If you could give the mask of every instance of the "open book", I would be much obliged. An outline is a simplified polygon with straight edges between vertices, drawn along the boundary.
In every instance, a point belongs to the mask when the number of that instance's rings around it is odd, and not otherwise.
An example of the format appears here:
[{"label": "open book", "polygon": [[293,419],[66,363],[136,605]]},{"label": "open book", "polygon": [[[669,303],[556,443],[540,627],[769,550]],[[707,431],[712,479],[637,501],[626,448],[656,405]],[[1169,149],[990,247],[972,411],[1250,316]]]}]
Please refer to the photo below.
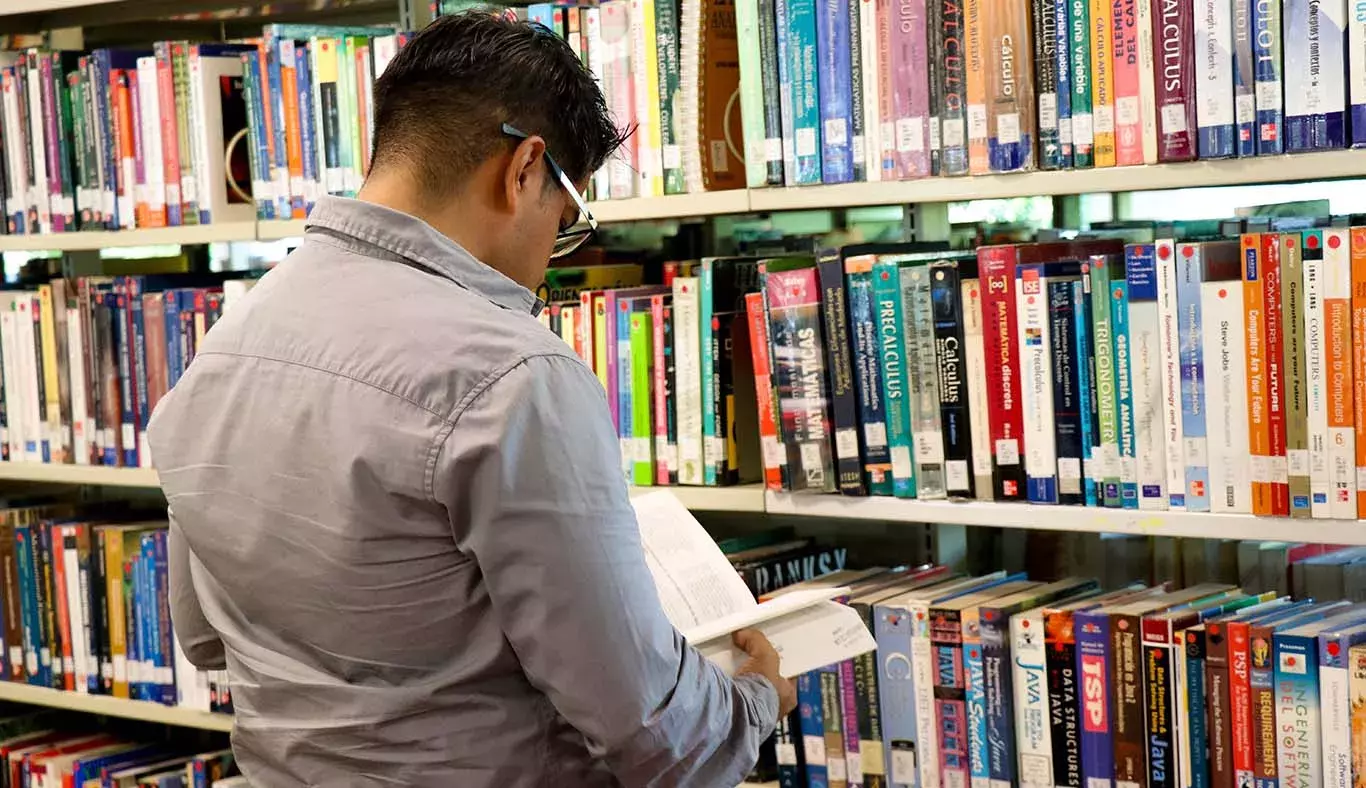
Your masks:
[{"label": "open book", "polygon": [[664,609],[674,626],[703,654],[731,675],[747,659],[745,654],[732,646],[731,633],[741,628],[755,628],[764,633],[781,656],[780,674],[788,678],[874,650],[877,645],[857,612],[831,600],[848,592],[847,588],[826,588],[791,592],[759,605],[715,542],[681,502],[669,492],[660,491],[633,499],[644,551]]}]

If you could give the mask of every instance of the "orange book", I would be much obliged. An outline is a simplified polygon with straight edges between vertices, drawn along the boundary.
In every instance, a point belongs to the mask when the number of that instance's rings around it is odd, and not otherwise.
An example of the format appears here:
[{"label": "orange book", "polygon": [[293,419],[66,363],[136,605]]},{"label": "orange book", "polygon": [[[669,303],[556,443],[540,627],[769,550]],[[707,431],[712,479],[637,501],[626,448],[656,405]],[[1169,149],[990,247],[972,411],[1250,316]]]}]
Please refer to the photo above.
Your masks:
[{"label": "orange book", "polygon": [[1285,368],[1283,351],[1284,333],[1283,323],[1280,255],[1281,243],[1280,235],[1276,233],[1263,233],[1261,237],[1261,250],[1258,273],[1263,281],[1263,321],[1265,340],[1263,345],[1267,388],[1267,412],[1270,440],[1269,447],[1273,511],[1276,516],[1288,516],[1290,512],[1287,455]]},{"label": "orange book", "polygon": [[1110,0],[1090,0],[1092,103],[1094,138],[1094,167],[1116,167],[1115,112],[1115,103],[1113,71],[1114,65],[1114,8]]},{"label": "orange book", "polygon": [[259,68],[258,83],[264,109],[259,117],[262,127],[262,135],[266,148],[266,159],[261,168],[268,182],[273,185],[273,192],[269,191],[276,203],[277,216],[281,216],[281,204],[288,201],[287,183],[283,182],[287,173],[282,173],[275,164],[278,160],[275,142],[273,113],[270,109],[275,98],[270,90],[269,67],[270,54],[267,41],[261,39],[257,44],[259,56]]},{"label": "orange book", "polygon": [[778,435],[773,398],[772,378],[769,362],[768,323],[763,301],[763,293],[756,292],[745,295],[746,311],[749,324],[752,357],[758,409],[759,429],[763,461],[765,486],[772,490],[782,490],[782,466],[780,462],[781,440]]},{"label": "orange book", "polygon": [[290,209],[292,218],[299,219],[306,218],[301,123],[298,95],[298,80],[295,62],[295,43],[291,40],[279,40],[277,44],[279,53],[285,134],[286,155],[289,178]]},{"label": "orange book", "polygon": [[1274,514],[1272,491],[1271,457],[1267,394],[1265,299],[1260,257],[1260,235],[1249,233],[1241,236],[1242,267],[1244,295],[1246,348],[1245,353],[1248,377],[1248,415],[1252,478],[1252,510],[1254,515],[1265,516]]},{"label": "orange book", "polygon": [[73,650],[71,616],[67,591],[67,572],[76,569],[65,565],[65,541],[69,527],[54,524],[50,526],[51,557],[53,578],[53,587],[49,589],[54,599],[60,643],[59,653],[53,653],[54,673],[58,673],[58,664],[66,691],[75,691],[75,655]]},{"label": "orange book", "polygon": [[1352,294],[1351,303],[1352,313],[1354,385],[1355,457],[1358,518],[1366,518],[1366,227],[1351,228],[1350,238]]},{"label": "orange book", "polygon": [[371,87],[373,82],[370,69],[370,47],[366,39],[361,39],[357,42],[356,49],[357,119],[361,141],[359,154],[361,159],[361,172],[363,177],[368,174],[372,145],[371,131],[372,127],[371,115]]},{"label": "orange book", "polygon": [[987,39],[982,13],[986,0],[967,0],[964,4],[964,34],[965,89],[969,166],[970,174],[986,174],[990,172],[989,140],[990,133],[987,104]]},{"label": "orange book", "polygon": [[[149,206],[145,198],[144,190],[138,188],[137,172],[136,129],[135,124],[140,121],[134,114],[132,97],[137,85],[137,72],[133,68],[121,72],[116,93],[116,111],[118,158],[122,168],[122,204],[133,207],[133,228],[149,227]],[[120,215],[124,215],[121,208]]]}]

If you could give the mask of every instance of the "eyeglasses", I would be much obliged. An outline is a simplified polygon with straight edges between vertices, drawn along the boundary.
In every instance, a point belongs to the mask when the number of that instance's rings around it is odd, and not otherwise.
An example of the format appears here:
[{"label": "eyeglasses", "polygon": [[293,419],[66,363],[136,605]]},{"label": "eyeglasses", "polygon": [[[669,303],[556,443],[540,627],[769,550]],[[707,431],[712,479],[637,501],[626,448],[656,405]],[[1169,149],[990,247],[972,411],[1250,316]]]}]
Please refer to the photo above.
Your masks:
[{"label": "eyeglasses", "polygon": [[[587,207],[586,202],[567,175],[547,150],[544,154],[545,161],[577,208],[577,217],[570,225],[559,230],[550,257],[556,259],[569,255],[576,251],[596,234],[598,223]],[[528,139],[529,135],[504,122],[501,129],[505,135],[522,140]]]}]

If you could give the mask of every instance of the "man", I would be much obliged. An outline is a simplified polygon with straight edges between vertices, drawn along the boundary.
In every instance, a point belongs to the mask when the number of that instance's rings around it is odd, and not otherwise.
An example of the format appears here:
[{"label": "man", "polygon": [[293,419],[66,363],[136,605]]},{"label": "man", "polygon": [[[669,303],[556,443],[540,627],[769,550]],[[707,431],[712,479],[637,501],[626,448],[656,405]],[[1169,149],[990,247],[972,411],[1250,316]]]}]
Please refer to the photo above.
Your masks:
[{"label": "man", "polygon": [[259,786],[383,785],[512,788],[629,785],[732,787],[753,767],[759,745],[796,700],[771,647],[758,632],[736,635],[752,659],[733,680],[698,655],[667,622],[644,561],[603,393],[593,374],[532,316],[541,306],[532,294],[552,252],[583,242],[580,188],[621,142],[598,89],[565,43],[543,29],[476,13],[441,19],[411,40],[377,83],[374,164],[358,200],[323,198],[312,212],[303,245],[214,326],[188,373],[158,408],[149,439],[171,511],[171,606],[176,629],[190,662],[229,670],[237,713],[234,747],[245,774]]}]

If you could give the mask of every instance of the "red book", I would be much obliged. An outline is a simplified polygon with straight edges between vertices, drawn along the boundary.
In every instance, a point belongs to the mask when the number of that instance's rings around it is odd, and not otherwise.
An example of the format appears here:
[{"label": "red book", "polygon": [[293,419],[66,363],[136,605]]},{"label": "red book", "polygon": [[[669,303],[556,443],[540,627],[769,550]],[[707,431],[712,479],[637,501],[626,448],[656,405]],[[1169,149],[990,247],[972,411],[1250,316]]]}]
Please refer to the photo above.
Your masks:
[{"label": "red book", "polygon": [[170,42],[156,42],[154,51],[156,59],[158,86],[158,96],[165,188],[166,222],[167,226],[179,226],[183,223],[181,195],[181,168],[175,86]]},{"label": "red book", "polygon": [[1267,411],[1272,478],[1271,488],[1273,513],[1278,516],[1289,516],[1289,488],[1288,484],[1285,391],[1283,353],[1283,328],[1280,247],[1280,235],[1273,233],[1263,233],[1261,237],[1261,263],[1264,294],[1264,361],[1267,380]]},{"label": "red book", "polygon": [[745,295],[746,309],[749,326],[759,420],[759,430],[764,470],[764,479],[766,487],[773,490],[782,490],[782,472],[780,460],[782,456],[782,443],[778,435],[773,402],[772,374],[769,356],[768,323],[766,319],[763,293],[755,292]]},{"label": "red book", "polygon": [[145,293],[143,297],[143,309],[148,405],[149,414],[154,411],[160,399],[169,389],[169,375],[166,356],[167,346],[164,319],[164,301],[161,293]]},{"label": "red book", "polygon": [[1252,732],[1254,715],[1252,706],[1250,634],[1251,624],[1245,620],[1227,622],[1230,705],[1230,720],[1234,785],[1253,784],[1254,755]]},{"label": "red book", "polygon": [[668,427],[669,399],[666,351],[666,332],[671,327],[666,294],[658,294],[650,297],[652,324],[652,344],[653,358],[651,371],[653,379],[652,390],[654,418],[655,464],[656,485],[669,485],[669,470],[672,464],[669,454]]},{"label": "red book", "polygon": [[1194,65],[1195,49],[1193,33],[1194,9],[1192,3],[1165,0],[1154,4],[1152,16],[1155,82],[1158,130],[1158,157],[1160,162],[1187,161],[1195,159],[1197,126]]},{"label": "red book", "polygon": [[49,589],[55,602],[61,647],[61,654],[53,653],[54,673],[56,670],[55,663],[60,662],[64,686],[67,691],[75,691],[74,653],[71,634],[72,630],[68,603],[64,543],[66,527],[53,524],[50,529],[51,556],[53,576],[53,588]]}]

